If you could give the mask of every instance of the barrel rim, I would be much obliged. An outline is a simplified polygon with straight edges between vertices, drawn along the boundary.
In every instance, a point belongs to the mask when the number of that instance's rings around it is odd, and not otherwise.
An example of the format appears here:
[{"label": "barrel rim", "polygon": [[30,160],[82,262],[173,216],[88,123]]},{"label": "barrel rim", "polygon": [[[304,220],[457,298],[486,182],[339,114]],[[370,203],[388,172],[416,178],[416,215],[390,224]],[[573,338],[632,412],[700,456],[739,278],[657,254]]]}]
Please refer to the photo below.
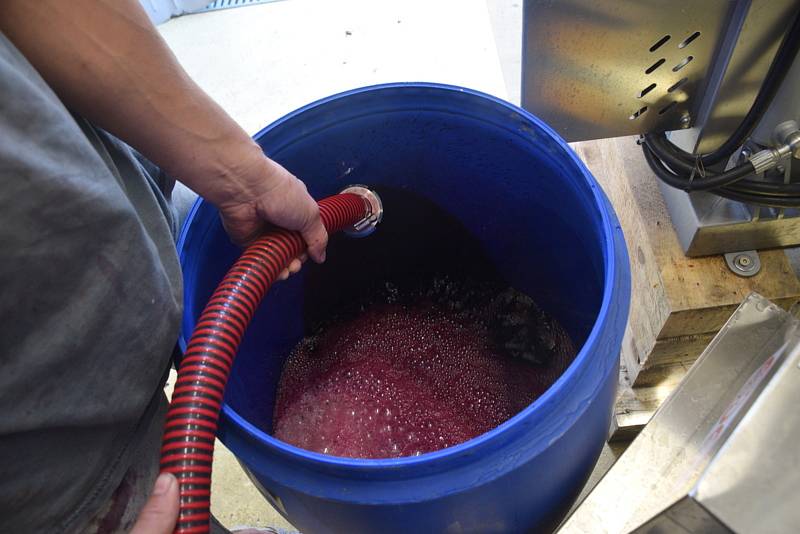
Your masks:
[{"label": "barrel rim", "polygon": [[[602,338],[606,325],[610,321],[615,298],[613,289],[615,280],[626,266],[618,264],[615,252],[615,232],[621,232],[603,191],[593,176],[560,135],[533,114],[513,104],[483,92],[454,85],[426,82],[395,82],[362,87],[345,91],[314,101],[274,121],[253,136],[256,140],[296,117],[326,104],[360,94],[391,89],[427,89],[461,93],[488,100],[525,120],[555,142],[584,178],[591,192],[595,207],[599,212],[603,226],[604,280],[603,295],[597,317],[588,336],[570,365],[546,391],[532,403],[508,420],[487,432],[457,445],[417,456],[383,459],[364,459],[340,457],[316,453],[282,442],[249,422],[227,403],[223,404],[219,434],[224,443],[229,437],[238,442],[245,441],[253,443],[257,447],[266,447],[279,455],[282,461],[298,461],[327,470],[341,468],[361,473],[396,472],[400,469],[437,463],[441,466],[453,460],[466,459],[509,433],[519,422],[541,412],[557,398],[563,386],[584,370]],[[178,247],[182,261],[189,228],[204,201],[199,198],[190,211],[179,236]],[[183,348],[186,344],[185,333],[181,332],[180,343]],[[576,420],[580,413],[575,413],[569,419]],[[571,425],[564,425],[565,432]]]}]

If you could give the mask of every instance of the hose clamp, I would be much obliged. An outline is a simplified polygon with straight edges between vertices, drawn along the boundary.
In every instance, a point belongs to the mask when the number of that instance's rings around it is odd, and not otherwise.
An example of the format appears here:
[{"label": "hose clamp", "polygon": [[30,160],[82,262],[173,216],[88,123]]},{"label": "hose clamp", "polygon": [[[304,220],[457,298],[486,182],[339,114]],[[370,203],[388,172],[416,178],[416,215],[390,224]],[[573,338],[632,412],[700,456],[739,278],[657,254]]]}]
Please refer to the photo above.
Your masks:
[{"label": "hose clamp", "polygon": [[367,207],[367,211],[365,217],[353,225],[350,229],[344,230],[344,233],[351,237],[365,237],[371,234],[382,220],[383,214],[383,207],[381,199],[376,192],[363,185],[358,184],[354,184],[341,191],[340,194],[348,193],[357,195],[363,198]]}]

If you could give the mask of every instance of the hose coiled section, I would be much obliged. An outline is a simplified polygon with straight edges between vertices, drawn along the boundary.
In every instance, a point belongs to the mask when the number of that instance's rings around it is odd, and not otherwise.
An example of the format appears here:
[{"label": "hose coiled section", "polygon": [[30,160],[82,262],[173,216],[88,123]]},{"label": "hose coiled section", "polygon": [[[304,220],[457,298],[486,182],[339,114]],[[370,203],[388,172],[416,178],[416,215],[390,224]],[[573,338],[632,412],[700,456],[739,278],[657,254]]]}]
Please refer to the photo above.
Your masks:
[{"label": "hose coiled section", "polygon": [[[161,471],[175,474],[180,486],[180,512],[175,532],[182,534],[204,534],[209,532],[211,475],[215,435],[225,389],[234,359],[245,331],[257,308],[270,287],[292,259],[297,257],[307,248],[299,232],[277,229],[252,242],[230,269],[216,289],[197,322],[181,362],[171,403],[167,413],[161,451]],[[348,228],[370,215],[371,206],[363,196],[344,192],[319,201],[321,219],[329,234]]]}]

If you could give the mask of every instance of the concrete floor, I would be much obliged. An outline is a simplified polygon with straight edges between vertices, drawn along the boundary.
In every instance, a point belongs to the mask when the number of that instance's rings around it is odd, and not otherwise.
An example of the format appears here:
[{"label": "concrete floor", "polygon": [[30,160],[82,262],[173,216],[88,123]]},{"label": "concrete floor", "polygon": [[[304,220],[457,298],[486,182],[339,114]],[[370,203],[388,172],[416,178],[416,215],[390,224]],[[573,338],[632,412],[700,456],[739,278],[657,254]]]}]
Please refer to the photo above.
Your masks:
[{"label": "concrete floor", "polygon": [[510,102],[519,105],[520,101],[521,85],[522,28],[522,8],[523,0],[487,0],[486,2],[490,17],[491,24],[494,36],[499,60],[507,92],[506,99]]},{"label": "concrete floor", "polygon": [[267,526],[283,528],[289,530],[295,530],[293,526],[274,509],[264,498],[250,481],[235,457],[221,442],[217,440],[214,456],[214,475],[212,479],[212,512],[221,523],[232,530],[242,526],[253,526],[262,527]]}]

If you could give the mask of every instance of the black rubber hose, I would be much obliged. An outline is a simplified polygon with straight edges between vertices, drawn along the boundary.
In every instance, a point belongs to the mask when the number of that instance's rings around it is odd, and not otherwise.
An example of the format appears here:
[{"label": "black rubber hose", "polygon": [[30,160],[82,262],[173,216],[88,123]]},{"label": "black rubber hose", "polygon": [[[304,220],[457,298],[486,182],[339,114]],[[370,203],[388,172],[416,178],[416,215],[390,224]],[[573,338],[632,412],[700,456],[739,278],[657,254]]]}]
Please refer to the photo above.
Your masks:
[{"label": "black rubber hose", "polygon": [[[770,196],[800,196],[800,184],[796,183],[786,184],[737,178],[721,185],[742,192],[753,194],[764,194]],[[680,178],[685,178],[688,186],[688,178],[684,175],[690,175],[696,168],[680,159],[669,146],[663,146],[659,140],[651,138],[648,134],[645,138],[652,148],[654,144],[661,145],[660,150],[653,150],[654,155],[663,161]],[[700,177],[699,182],[693,181],[691,190],[708,190],[709,188],[700,186],[707,183],[707,179],[698,174],[699,170],[695,175]],[[750,162],[742,164],[750,174],[755,173],[755,169]],[[707,173],[712,176],[719,176],[714,173]]]},{"label": "black rubber hose", "polygon": [[708,191],[720,188],[734,183],[754,173],[756,168],[749,161],[722,173],[703,176],[699,173],[695,173],[695,177],[691,179],[678,175],[669,170],[664,164],[675,170],[686,172],[691,174],[695,167],[684,162],[669,152],[657,154],[649,142],[645,141],[642,146],[647,160],[650,166],[659,177],[670,185],[688,192],[693,191]]},{"label": "black rubber hose", "polygon": [[[787,208],[800,207],[800,195],[774,195],[780,188],[786,188],[781,184],[775,184],[757,183],[762,187],[766,186],[772,191],[773,195],[749,190],[736,184],[712,190],[716,195],[736,201],[754,205],[779,208]],[[687,181],[682,178],[675,176],[651,150],[647,145],[643,143],[643,152],[646,160],[653,171],[662,181],[675,188],[686,190]]]},{"label": "black rubber hose", "polygon": [[[701,160],[704,166],[711,166],[725,161],[742,145],[764,115],[791,67],[800,48],[800,9],[791,26],[787,32],[771,64],[764,81],[749,111],[736,129],[726,141],[712,152],[701,156]],[[679,149],[675,147],[681,159],[690,164],[695,164],[697,156]],[[662,132],[659,136],[666,142],[672,144],[666,138],[666,134]]]},{"label": "black rubber hose", "polygon": [[705,156],[704,164],[712,164],[726,160],[740,146],[745,142],[766,112],[791,67],[800,48],[800,9],[790,28],[786,34],[767,73],[761,88],[748,113],[731,136],[715,150]]},{"label": "black rubber hose", "polygon": [[[659,134],[655,133],[647,133],[644,137],[644,141],[651,149],[654,155],[669,165],[675,171],[688,175],[701,165],[706,168],[705,164],[700,156],[695,156],[689,159],[689,154],[679,148],[674,144],[667,140],[663,133]],[[709,167],[706,171],[712,174],[718,174]]]}]

